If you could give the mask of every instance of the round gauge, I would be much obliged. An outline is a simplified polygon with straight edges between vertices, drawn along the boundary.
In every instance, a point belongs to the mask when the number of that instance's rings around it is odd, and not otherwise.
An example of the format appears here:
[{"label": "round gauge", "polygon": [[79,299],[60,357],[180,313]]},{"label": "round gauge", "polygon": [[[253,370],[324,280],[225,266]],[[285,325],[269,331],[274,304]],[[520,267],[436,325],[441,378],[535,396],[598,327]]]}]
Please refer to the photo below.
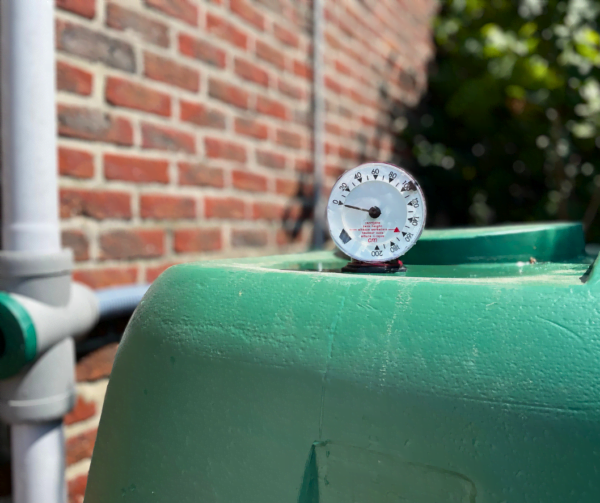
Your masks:
[{"label": "round gauge", "polygon": [[383,163],[367,163],[345,172],[337,181],[333,188],[328,202],[327,213],[330,235],[337,246],[346,254],[356,260],[363,262],[387,262],[397,259],[408,251],[418,240],[425,226],[426,210],[424,195],[417,181],[406,171],[394,165]]}]

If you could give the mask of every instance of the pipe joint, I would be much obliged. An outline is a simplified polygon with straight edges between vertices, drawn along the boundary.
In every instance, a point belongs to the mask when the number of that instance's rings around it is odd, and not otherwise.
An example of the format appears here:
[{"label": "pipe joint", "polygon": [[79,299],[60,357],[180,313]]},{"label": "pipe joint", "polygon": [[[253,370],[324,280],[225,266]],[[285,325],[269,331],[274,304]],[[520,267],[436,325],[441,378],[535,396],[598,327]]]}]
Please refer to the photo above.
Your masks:
[{"label": "pipe joint", "polygon": [[43,253],[22,251],[0,251],[0,290],[18,294],[35,299],[50,305],[59,306],[65,306],[70,299],[71,272],[73,265],[73,258],[71,249],[64,249],[56,252]]},{"label": "pipe joint", "polygon": [[0,379],[10,377],[32,362],[51,347],[66,338],[79,336],[90,330],[97,322],[99,318],[98,304],[95,293],[87,287],[78,283],[72,283],[68,303],[63,306],[55,306],[15,293],[0,292],[0,349],[4,348],[0,356]]}]

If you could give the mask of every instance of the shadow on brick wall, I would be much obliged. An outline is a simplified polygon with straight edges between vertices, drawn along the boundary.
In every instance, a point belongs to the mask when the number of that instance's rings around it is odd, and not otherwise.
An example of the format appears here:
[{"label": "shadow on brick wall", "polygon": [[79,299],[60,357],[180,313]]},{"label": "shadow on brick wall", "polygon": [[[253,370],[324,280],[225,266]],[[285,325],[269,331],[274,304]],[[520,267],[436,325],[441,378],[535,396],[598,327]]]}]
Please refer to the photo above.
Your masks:
[{"label": "shadow on brick wall", "polygon": [[282,230],[285,235],[288,242],[296,242],[301,238],[302,230],[306,223],[312,221],[314,213],[314,203],[313,188],[312,184],[308,183],[306,175],[302,174],[298,178],[297,190],[294,195],[294,199],[297,203],[286,206],[282,214],[281,225]]}]

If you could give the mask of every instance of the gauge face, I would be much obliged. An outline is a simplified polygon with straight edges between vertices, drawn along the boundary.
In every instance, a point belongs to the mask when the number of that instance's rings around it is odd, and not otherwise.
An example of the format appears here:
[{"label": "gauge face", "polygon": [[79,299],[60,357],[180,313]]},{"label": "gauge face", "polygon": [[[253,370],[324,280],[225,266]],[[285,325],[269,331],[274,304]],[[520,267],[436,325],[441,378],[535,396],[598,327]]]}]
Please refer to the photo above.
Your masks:
[{"label": "gauge face", "polygon": [[419,184],[409,173],[394,165],[382,163],[367,163],[346,172],[338,180],[333,188],[328,202],[327,213],[330,235],[337,246],[350,257],[363,262],[385,262],[396,259],[406,253],[418,240],[425,226],[426,212],[425,199]]}]

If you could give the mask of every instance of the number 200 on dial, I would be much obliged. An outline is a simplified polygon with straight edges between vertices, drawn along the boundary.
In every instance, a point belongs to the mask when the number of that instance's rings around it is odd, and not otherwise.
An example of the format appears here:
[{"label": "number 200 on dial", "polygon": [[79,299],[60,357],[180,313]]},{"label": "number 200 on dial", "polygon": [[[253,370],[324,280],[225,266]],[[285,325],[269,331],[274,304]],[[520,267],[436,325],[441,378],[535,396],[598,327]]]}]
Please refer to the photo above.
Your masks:
[{"label": "number 200 on dial", "polygon": [[327,213],[330,235],[337,246],[347,255],[357,260],[365,262],[385,262],[396,259],[406,253],[418,240],[425,226],[426,210],[424,195],[418,183],[408,172],[394,165],[383,163],[367,163],[345,172],[338,180],[333,188],[328,202]]}]

